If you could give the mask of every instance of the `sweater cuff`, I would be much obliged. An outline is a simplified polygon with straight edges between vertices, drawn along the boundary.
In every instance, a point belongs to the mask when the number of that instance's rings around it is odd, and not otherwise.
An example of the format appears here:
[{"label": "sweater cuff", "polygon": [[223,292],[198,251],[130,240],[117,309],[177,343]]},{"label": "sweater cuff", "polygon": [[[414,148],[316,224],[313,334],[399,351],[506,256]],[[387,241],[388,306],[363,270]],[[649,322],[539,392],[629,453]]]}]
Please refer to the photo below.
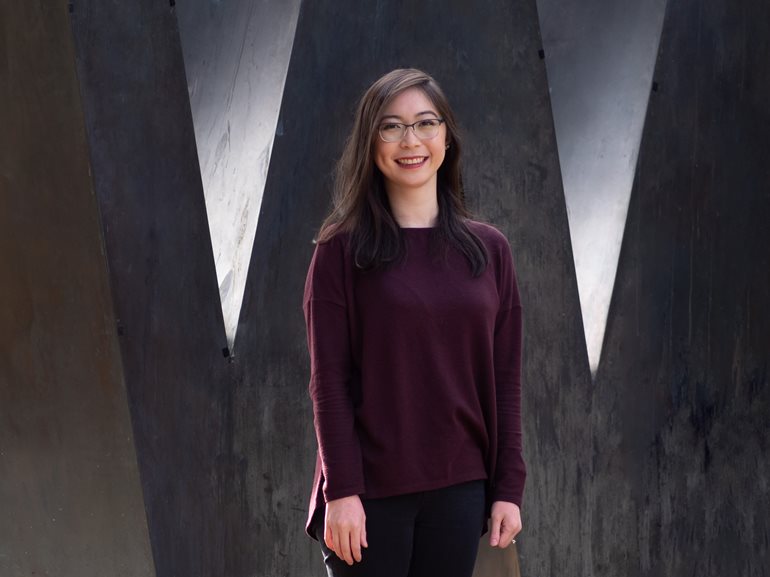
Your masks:
[{"label": "sweater cuff", "polygon": [[525,483],[527,474],[526,467],[522,456],[519,451],[515,451],[515,455],[510,453],[505,469],[498,468],[495,476],[495,480],[491,489],[491,498],[490,502],[501,501],[510,502],[516,504],[520,509],[522,505]]},{"label": "sweater cuff", "polygon": [[324,501],[327,502],[341,498],[365,493],[365,485],[360,450],[356,442],[354,447],[347,447],[347,451],[341,452],[346,458],[339,458],[330,462],[324,459],[325,455],[321,455],[323,481],[322,490]]},{"label": "sweater cuff", "polygon": [[338,499],[355,495],[361,495],[365,493],[365,489],[363,485],[357,485],[345,488],[339,488],[328,490],[326,481],[324,481],[323,488],[322,490],[325,503]]},{"label": "sweater cuff", "polygon": [[492,497],[489,503],[493,503],[499,501],[508,502],[512,503],[516,505],[521,509],[523,500],[523,491],[517,493],[508,491],[494,489],[493,487],[492,492]]}]

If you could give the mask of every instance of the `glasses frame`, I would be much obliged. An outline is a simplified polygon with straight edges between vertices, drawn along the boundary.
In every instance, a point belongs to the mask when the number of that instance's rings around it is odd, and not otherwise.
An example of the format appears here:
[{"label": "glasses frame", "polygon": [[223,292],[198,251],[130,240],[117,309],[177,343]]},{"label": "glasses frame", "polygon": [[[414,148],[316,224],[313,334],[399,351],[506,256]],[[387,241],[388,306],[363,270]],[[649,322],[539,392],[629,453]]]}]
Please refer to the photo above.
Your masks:
[{"label": "glasses frame", "polygon": [[[420,140],[429,140],[436,137],[441,124],[445,123],[445,119],[441,118],[424,118],[410,124],[398,122],[389,122],[381,123],[378,127],[378,135],[383,142],[389,143],[400,142],[406,136],[408,128],[411,128],[416,137]],[[415,125],[419,124],[428,120],[433,121],[438,121],[438,126],[434,135],[429,137],[420,137],[416,130]],[[402,133],[398,139],[394,140],[387,140],[382,133],[382,127],[387,124],[399,125],[402,126]]]}]

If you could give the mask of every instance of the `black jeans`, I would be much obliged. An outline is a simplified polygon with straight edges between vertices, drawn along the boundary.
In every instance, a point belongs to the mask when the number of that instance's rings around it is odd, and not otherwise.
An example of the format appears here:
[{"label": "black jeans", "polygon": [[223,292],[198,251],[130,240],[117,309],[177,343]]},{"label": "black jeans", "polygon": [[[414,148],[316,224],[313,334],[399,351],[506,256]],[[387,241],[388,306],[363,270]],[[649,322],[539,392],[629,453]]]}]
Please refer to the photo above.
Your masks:
[{"label": "black jeans", "polygon": [[368,548],[362,550],[362,561],[349,566],[325,546],[323,518],[312,528],[320,542],[329,577],[470,577],[473,571],[485,517],[485,481],[479,480],[435,490],[378,499],[364,499]]}]

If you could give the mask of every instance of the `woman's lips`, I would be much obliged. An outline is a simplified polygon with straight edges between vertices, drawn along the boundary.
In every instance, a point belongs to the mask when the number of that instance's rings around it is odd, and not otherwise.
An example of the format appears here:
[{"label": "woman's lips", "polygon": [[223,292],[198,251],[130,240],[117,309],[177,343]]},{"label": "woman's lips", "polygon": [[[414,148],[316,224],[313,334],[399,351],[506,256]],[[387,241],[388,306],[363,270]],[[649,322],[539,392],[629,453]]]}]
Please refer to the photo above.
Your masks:
[{"label": "woman's lips", "polygon": [[427,161],[429,157],[423,156],[417,157],[408,157],[400,158],[396,159],[396,162],[400,167],[408,169],[418,168],[424,165]]}]

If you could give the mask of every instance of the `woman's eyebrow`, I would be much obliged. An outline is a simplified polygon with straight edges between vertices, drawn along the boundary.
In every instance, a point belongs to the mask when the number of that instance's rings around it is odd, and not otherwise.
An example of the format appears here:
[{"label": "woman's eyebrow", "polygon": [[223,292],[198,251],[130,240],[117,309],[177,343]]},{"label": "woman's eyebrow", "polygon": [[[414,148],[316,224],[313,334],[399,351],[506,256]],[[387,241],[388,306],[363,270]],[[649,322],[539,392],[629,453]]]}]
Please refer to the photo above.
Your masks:
[{"label": "woman's eyebrow", "polygon": [[[423,111],[416,114],[414,115],[416,116],[431,115],[438,117],[438,114],[434,111]],[[396,115],[386,115],[381,118],[381,122],[387,119],[395,119],[400,121],[403,120],[400,116]]]}]

